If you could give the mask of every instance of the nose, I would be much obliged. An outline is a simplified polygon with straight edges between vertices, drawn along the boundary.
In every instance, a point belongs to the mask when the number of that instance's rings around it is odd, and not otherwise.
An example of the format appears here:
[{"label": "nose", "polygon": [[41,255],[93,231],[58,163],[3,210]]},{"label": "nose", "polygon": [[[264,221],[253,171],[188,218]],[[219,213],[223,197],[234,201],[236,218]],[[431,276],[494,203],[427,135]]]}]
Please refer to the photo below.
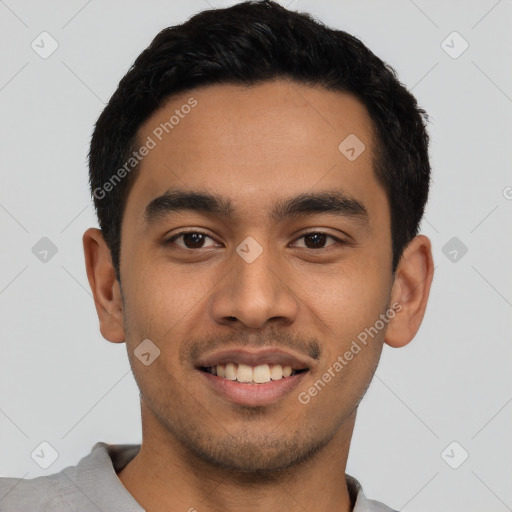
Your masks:
[{"label": "nose", "polygon": [[245,259],[236,252],[233,255],[233,263],[230,271],[221,282],[211,298],[210,307],[215,323],[233,326],[234,322],[243,324],[246,328],[255,329],[261,329],[268,322],[281,322],[284,326],[292,324],[296,318],[299,306],[299,301],[293,291],[282,262],[268,249],[263,248],[261,253],[255,260]]}]

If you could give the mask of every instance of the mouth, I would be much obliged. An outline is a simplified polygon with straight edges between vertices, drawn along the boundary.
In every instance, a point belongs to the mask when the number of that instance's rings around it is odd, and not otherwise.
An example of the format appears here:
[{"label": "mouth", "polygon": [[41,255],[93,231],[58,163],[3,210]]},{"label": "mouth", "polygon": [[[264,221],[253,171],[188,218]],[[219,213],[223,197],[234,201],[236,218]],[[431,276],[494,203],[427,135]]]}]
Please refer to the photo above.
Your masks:
[{"label": "mouth", "polygon": [[307,371],[307,369],[295,369],[288,365],[284,366],[277,364],[263,364],[255,366],[251,366],[246,364],[238,364],[230,361],[229,363],[206,367],[199,367],[200,370],[223,379],[249,384],[264,384],[269,382],[282,380],[301,373]]},{"label": "mouth", "polygon": [[238,349],[223,351],[204,356],[195,366],[204,377],[207,385],[215,394],[228,401],[237,405],[252,406],[267,405],[280,399],[292,391],[310,370],[312,366],[312,362],[300,355],[273,349],[254,351]]}]

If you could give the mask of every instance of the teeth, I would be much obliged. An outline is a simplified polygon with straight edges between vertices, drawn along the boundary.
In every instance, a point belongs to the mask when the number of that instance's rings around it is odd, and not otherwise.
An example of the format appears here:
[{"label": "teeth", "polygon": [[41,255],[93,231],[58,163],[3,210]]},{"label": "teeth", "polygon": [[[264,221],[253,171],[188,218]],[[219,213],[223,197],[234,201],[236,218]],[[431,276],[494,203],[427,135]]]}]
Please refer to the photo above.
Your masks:
[{"label": "teeth", "polygon": [[229,379],[230,380],[236,380],[237,378],[237,369],[236,365],[232,363],[228,363],[225,367],[225,378]]},{"label": "teeth", "polygon": [[237,374],[237,378],[238,382],[243,382],[248,383],[252,381],[253,379],[253,372],[252,367],[244,364],[239,364],[238,367]]},{"label": "teeth", "polygon": [[278,380],[282,378],[283,376],[283,367],[280,365],[272,365],[270,368],[270,375],[272,380]]},{"label": "teeth", "polygon": [[252,383],[261,384],[289,377],[296,372],[289,366],[284,366],[277,364],[264,364],[253,367],[243,364],[228,363],[224,365],[219,365],[208,368],[209,372],[219,377],[234,381],[245,383]]},{"label": "teeth", "polygon": [[271,378],[270,373],[270,369],[268,364],[263,364],[265,365],[260,365],[255,367],[253,370],[253,376],[252,378],[254,382],[259,383],[263,383],[270,382]]}]

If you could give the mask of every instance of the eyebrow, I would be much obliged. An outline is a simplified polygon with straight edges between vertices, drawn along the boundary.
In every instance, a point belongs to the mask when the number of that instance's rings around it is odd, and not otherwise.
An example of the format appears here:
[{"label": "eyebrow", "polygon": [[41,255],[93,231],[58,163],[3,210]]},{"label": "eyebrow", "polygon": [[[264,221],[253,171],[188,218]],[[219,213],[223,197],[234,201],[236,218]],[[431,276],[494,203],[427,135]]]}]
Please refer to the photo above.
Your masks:
[{"label": "eyebrow", "polygon": [[[269,213],[269,217],[276,222],[284,221],[284,219],[317,214],[329,214],[354,219],[363,224],[368,225],[368,212],[363,203],[347,195],[343,191],[331,191],[304,193],[288,199],[276,201]],[[186,211],[195,211],[200,213],[212,215],[228,219],[234,217],[235,209],[231,200],[215,194],[197,191],[190,191],[179,189],[173,189],[154,199],[145,207],[144,216],[146,223],[150,224],[175,212]]]}]

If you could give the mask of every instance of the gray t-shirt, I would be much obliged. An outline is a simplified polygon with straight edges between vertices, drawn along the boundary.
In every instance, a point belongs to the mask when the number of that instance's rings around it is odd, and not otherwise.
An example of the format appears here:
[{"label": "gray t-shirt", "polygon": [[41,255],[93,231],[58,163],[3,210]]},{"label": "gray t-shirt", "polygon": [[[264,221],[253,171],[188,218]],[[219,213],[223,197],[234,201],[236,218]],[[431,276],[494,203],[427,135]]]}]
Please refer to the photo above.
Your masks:
[{"label": "gray t-shirt", "polygon": [[[57,473],[26,480],[15,478],[0,478],[0,512],[145,512],[123,485],[117,475],[140,450],[140,444],[110,445],[103,442],[97,442],[88,455],[82,458],[76,466],[69,466]],[[345,475],[351,497],[356,500],[353,512],[396,512],[381,503],[366,498],[358,481],[349,475]]]}]

